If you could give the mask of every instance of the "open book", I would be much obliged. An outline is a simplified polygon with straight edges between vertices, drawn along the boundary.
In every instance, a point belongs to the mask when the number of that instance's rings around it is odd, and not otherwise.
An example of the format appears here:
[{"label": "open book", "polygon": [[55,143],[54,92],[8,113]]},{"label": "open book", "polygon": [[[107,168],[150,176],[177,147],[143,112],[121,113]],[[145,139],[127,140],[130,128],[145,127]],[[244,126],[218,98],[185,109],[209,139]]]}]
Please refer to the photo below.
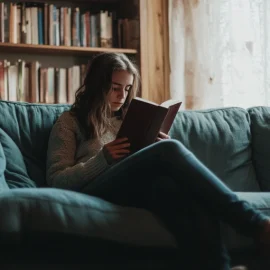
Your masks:
[{"label": "open book", "polygon": [[159,105],[157,104],[141,98],[134,98],[131,102],[125,117],[117,135],[117,138],[126,137],[128,138],[131,145],[130,149],[132,153],[133,153],[155,142],[159,132],[160,131],[168,134],[177,113],[182,103],[182,102],[175,100],[170,100],[166,101]]}]

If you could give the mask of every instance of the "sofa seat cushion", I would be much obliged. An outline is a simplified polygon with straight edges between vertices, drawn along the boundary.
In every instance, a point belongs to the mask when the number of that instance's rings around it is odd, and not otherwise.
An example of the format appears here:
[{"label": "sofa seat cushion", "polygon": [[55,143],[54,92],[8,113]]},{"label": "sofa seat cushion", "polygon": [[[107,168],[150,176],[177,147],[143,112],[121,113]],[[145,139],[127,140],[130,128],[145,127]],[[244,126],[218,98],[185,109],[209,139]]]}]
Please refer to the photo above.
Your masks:
[{"label": "sofa seat cushion", "polygon": [[[6,166],[4,171],[5,179],[7,183],[9,188],[35,187],[37,187],[36,186],[35,182],[31,180],[28,174],[23,157],[20,150],[11,138],[0,128],[0,143],[1,143],[6,162]],[[1,157],[1,152],[0,155]]]},{"label": "sofa seat cushion", "polygon": [[[270,193],[268,192],[238,192],[236,193],[239,198],[239,199],[244,200],[250,203],[254,208],[259,210],[270,218]],[[232,228],[229,226],[225,225],[223,226],[222,227],[222,231],[224,240],[228,247],[235,250],[250,247],[254,246],[253,245],[253,239],[239,234]]]},{"label": "sofa seat cushion", "polygon": [[6,182],[4,173],[6,168],[6,160],[3,148],[0,140],[0,192],[6,191],[8,188],[9,190],[9,188]]},{"label": "sofa seat cushion", "polygon": [[0,194],[0,214],[1,218],[0,227],[0,240],[3,246],[21,245],[30,241],[29,237],[24,237],[24,235],[32,235],[43,234],[47,236],[47,244],[57,235],[68,237],[81,237],[85,240],[89,240],[89,245],[92,239],[108,240],[135,246],[156,247],[166,247],[173,248],[177,246],[174,237],[164,228],[156,217],[148,211],[142,209],[129,207],[122,207],[105,201],[99,198],[71,191],[50,188],[30,189],[13,189]]},{"label": "sofa seat cushion", "polygon": [[260,191],[252,161],[250,119],[246,110],[239,108],[222,108],[220,109],[215,109],[192,111],[179,111],[170,132],[171,137],[180,141],[190,150],[227,185],[234,191]]}]

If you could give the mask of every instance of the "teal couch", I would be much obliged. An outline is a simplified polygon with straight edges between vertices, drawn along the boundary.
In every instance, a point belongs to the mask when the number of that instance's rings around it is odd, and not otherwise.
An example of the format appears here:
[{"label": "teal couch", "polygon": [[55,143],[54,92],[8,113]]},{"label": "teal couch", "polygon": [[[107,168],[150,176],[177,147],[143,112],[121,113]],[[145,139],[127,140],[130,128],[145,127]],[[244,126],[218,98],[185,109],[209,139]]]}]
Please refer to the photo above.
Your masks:
[{"label": "teal couch", "polygon": [[[46,154],[49,135],[53,124],[62,112],[69,109],[69,105],[50,105],[21,103],[0,101],[0,241],[1,245],[0,258],[0,265],[16,265],[17,269],[28,269],[23,267],[29,264],[35,265],[35,269],[54,269],[52,265],[57,265],[56,270],[61,265],[66,269],[66,264],[78,270],[78,265],[93,269],[109,269],[113,265],[120,269],[173,269],[177,258],[175,240],[171,233],[164,228],[156,216],[146,210],[115,205],[98,198],[70,191],[56,189],[47,187],[45,180]],[[270,107],[257,107],[246,110],[239,108],[226,108],[197,111],[179,111],[170,133],[171,137],[181,141],[206,165],[212,170],[231,188],[242,198],[250,202],[257,208],[270,215],[270,181],[269,177],[270,173]],[[222,232],[233,259],[233,263],[249,264],[250,269],[263,269],[268,262],[259,256],[251,239],[239,235],[230,227],[222,224]]]}]

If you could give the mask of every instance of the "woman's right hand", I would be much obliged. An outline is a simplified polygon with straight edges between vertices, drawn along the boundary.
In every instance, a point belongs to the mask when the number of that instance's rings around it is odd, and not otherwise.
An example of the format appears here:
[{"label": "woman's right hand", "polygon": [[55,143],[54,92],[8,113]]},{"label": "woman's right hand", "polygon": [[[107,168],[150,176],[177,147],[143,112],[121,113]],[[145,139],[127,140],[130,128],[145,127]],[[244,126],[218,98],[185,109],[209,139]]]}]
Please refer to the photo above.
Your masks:
[{"label": "woman's right hand", "polygon": [[124,157],[130,153],[129,146],[130,148],[130,143],[128,142],[128,138],[119,138],[103,146],[103,152],[106,159],[109,164],[113,163],[113,162],[118,160]]}]

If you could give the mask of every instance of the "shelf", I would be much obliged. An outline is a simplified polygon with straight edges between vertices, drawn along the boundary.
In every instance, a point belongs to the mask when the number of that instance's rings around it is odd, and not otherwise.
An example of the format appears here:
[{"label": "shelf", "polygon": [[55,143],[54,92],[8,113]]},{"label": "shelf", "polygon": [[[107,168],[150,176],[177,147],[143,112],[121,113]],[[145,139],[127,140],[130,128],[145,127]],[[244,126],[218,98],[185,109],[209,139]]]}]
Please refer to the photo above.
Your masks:
[{"label": "shelf", "polygon": [[[110,3],[118,3],[120,1],[124,1],[122,0],[77,0],[73,1],[67,0],[30,0],[32,1],[26,0],[14,0],[11,2],[42,2],[40,3],[48,2],[54,3],[53,2],[59,3],[63,2],[67,3],[72,2],[78,4],[82,4],[82,3],[86,4],[93,3]],[[5,2],[9,2],[10,1],[6,0]]]},{"label": "shelf", "polygon": [[8,52],[15,53],[40,54],[47,54],[68,55],[83,56],[89,55],[93,53],[104,52],[115,52],[129,54],[136,54],[138,50],[132,49],[116,48],[86,47],[64,46],[39,45],[25,44],[2,43],[0,43],[0,51],[1,53]]}]

